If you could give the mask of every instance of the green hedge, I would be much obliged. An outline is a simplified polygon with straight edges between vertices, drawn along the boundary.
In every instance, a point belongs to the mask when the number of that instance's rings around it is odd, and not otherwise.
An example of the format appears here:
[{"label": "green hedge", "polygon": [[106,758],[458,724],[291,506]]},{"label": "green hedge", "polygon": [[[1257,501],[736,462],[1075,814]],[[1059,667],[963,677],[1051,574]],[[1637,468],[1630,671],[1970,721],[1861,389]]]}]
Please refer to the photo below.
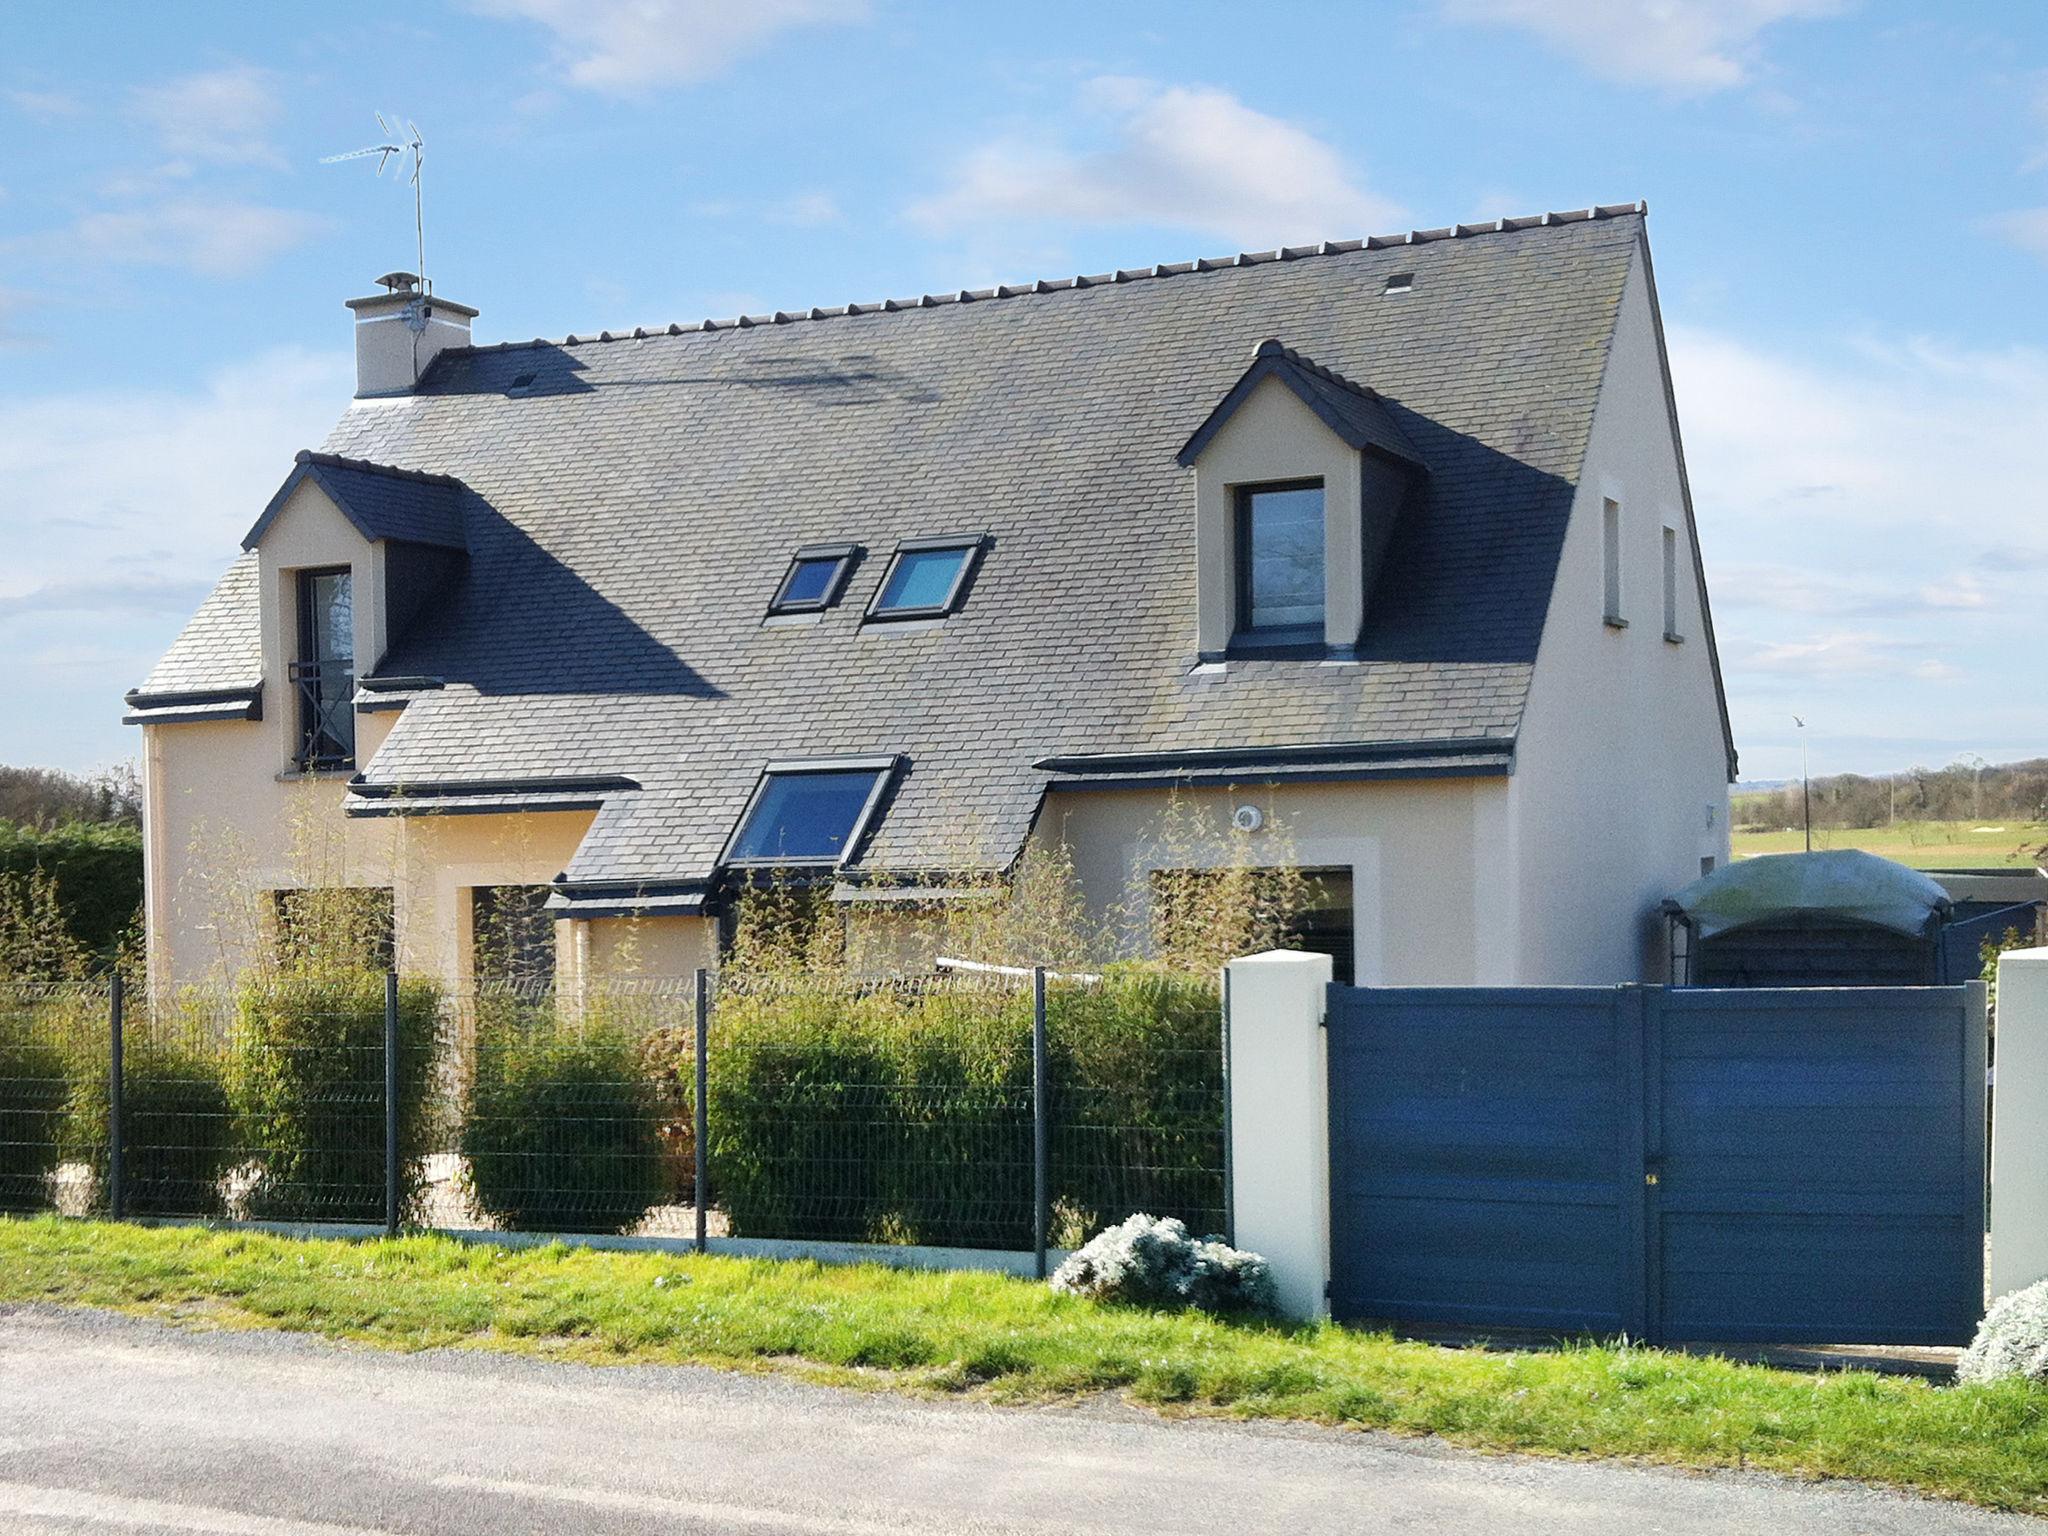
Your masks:
[{"label": "green hedge", "polygon": [[528,1004],[505,1000],[479,1003],[474,1078],[460,1136],[470,1190],[481,1209],[505,1228],[557,1232],[618,1232],[638,1223],[649,1208],[668,1199],[675,1187],[663,1136],[664,1108],[658,1083],[641,1059],[636,1033],[624,1023],[603,1016],[565,1021],[550,1003]]},{"label": "green hedge", "polygon": [[[1014,1248],[1029,1247],[1032,1233],[1031,1002],[1028,989],[970,984],[903,988],[782,980],[724,988],[714,1014],[708,1111],[711,1173],[733,1236]],[[1216,987],[1147,971],[1114,973],[1099,986],[1054,985],[1048,999],[1053,1242],[1068,1246],[1137,1210],[1181,1218],[1203,1232],[1223,1225],[1220,1018]]]},{"label": "green hedge", "polygon": [[[124,1048],[123,1141],[124,1213],[133,1216],[217,1217],[227,1214],[222,1181],[238,1157],[234,1117],[227,1090],[226,1053],[207,1041],[179,1038],[171,1027],[158,1032],[131,1019]],[[96,1180],[94,1209],[107,1210],[110,1128],[107,1074],[103,1051],[86,1058],[74,1057],[66,1157],[90,1164]]]},{"label": "green hedge", "polygon": [[[244,981],[237,995],[237,1021],[228,1061],[227,1085],[242,1147],[256,1158],[259,1172],[247,1195],[247,1214],[257,1219],[380,1222],[385,1215],[385,977],[379,972],[261,976]],[[434,1134],[432,1084],[441,992],[429,979],[407,978],[399,992],[399,1184],[402,1216],[416,1214]]]},{"label": "green hedge", "polygon": [[60,1046],[5,1017],[0,1022],[0,1093],[0,1211],[46,1210],[53,1203],[50,1176],[60,1164],[70,1092],[69,1059]]},{"label": "green hedge", "polygon": [[143,900],[143,844],[140,829],[123,824],[75,823],[40,829],[0,820],[0,877],[23,877],[39,867],[54,880],[68,926],[79,941],[100,958],[112,958]]}]

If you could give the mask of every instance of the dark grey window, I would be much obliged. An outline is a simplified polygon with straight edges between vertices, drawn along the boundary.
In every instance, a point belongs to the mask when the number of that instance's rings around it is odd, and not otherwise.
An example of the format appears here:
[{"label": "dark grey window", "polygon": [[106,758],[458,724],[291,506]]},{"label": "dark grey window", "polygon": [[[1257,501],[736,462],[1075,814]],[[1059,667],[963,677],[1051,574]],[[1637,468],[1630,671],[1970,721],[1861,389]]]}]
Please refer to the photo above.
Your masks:
[{"label": "dark grey window", "polygon": [[1289,926],[1293,947],[1311,953],[1327,954],[1332,958],[1334,980],[1347,986],[1355,983],[1355,954],[1353,876],[1350,869],[1307,871],[1305,900]]},{"label": "dark grey window", "polygon": [[778,614],[822,611],[838,602],[858,551],[854,545],[809,546],[796,552],[770,605],[770,612]]},{"label": "dark grey window", "polygon": [[472,888],[472,970],[476,981],[545,986],[554,982],[556,957],[553,914],[545,910],[550,888],[546,886],[492,886]]},{"label": "dark grey window", "polygon": [[956,610],[981,553],[983,540],[977,536],[908,541],[899,545],[868,614],[869,619],[900,619],[941,617]]},{"label": "dark grey window", "polygon": [[1236,503],[1237,627],[1239,635],[1275,643],[1322,643],[1325,595],[1324,489],[1318,481],[1240,488]]},{"label": "dark grey window", "polygon": [[725,862],[735,864],[835,865],[844,861],[857,846],[896,765],[895,758],[825,760],[768,764],[728,849]]},{"label": "dark grey window", "polygon": [[344,569],[300,571],[297,581],[298,655],[289,668],[299,706],[298,766],[308,769],[348,766],[353,763],[355,742],[352,574]]}]

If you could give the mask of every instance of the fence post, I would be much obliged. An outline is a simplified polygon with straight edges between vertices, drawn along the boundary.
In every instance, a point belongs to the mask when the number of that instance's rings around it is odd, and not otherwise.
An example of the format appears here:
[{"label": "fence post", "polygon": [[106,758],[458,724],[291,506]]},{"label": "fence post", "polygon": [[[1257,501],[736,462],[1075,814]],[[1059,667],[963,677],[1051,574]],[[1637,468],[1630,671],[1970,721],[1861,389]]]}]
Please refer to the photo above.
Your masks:
[{"label": "fence post", "polygon": [[117,1221],[125,1216],[124,1116],[124,1022],[125,992],[123,976],[116,970],[110,980],[110,1047],[108,1093],[108,1193],[110,1218]]},{"label": "fence post", "polygon": [[395,1236],[399,1230],[400,1216],[399,1139],[399,977],[393,969],[385,975],[384,1048],[385,1211],[386,1234]]},{"label": "fence post", "polygon": [[706,1252],[708,1244],[708,1056],[709,972],[700,966],[695,973],[693,1136],[695,1242],[696,1252]]},{"label": "fence post", "polygon": [[1231,1174],[1236,1186],[1232,1199],[1237,1242],[1265,1256],[1272,1269],[1283,1313],[1302,1318],[1328,1315],[1331,1271],[1329,1109],[1325,1008],[1333,961],[1326,955],[1274,951],[1229,962],[1232,1007],[1230,1080]]},{"label": "fence post", "polygon": [[1231,968],[1225,964],[1221,977],[1221,1028],[1223,1164],[1223,1235],[1226,1245],[1236,1247],[1235,1205],[1231,1091]]},{"label": "fence post", "polygon": [[1991,1212],[1989,1293],[1995,1298],[2048,1278],[2048,947],[2008,951],[1999,957],[1996,1008],[1996,1061],[1991,1120]]},{"label": "fence post", "polygon": [[1047,1230],[1049,1191],[1049,1117],[1046,970],[1040,965],[1033,970],[1032,1096],[1033,1126],[1033,1235],[1036,1276],[1044,1280],[1048,1269]]}]

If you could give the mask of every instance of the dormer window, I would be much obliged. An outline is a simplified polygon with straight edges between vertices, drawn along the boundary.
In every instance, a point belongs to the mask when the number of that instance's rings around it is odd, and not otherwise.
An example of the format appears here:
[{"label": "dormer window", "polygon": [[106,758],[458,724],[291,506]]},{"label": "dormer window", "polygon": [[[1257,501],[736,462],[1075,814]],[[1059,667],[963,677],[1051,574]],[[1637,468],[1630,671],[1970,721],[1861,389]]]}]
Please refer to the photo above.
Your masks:
[{"label": "dormer window", "polygon": [[301,571],[297,578],[297,656],[289,668],[299,708],[298,766],[307,771],[351,766],[355,756],[354,693],[354,609],[351,571],[347,568]]},{"label": "dormer window", "polygon": [[770,613],[776,615],[821,612],[837,603],[842,593],[858,551],[853,544],[807,546],[797,550],[770,605]]},{"label": "dormer window", "polygon": [[1235,527],[1238,639],[1263,644],[1323,644],[1326,599],[1324,484],[1319,480],[1241,487],[1236,492]]}]

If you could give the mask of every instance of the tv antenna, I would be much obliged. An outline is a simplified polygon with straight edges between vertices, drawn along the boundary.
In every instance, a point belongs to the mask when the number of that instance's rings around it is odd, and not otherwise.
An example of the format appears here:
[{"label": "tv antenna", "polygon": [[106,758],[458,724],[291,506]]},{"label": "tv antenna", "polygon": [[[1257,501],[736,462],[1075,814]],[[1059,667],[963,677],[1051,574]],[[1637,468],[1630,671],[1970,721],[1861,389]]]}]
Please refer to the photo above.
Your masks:
[{"label": "tv antenna", "polygon": [[405,156],[411,156],[411,169],[408,179],[414,191],[419,279],[423,292],[431,293],[431,283],[427,280],[424,256],[424,235],[422,173],[424,149],[423,137],[415,124],[409,119],[404,122],[403,132],[389,124],[380,112],[376,117],[384,142],[347,152],[320,158],[320,164],[331,164],[377,156],[376,174],[380,177],[395,158],[403,165]]}]

